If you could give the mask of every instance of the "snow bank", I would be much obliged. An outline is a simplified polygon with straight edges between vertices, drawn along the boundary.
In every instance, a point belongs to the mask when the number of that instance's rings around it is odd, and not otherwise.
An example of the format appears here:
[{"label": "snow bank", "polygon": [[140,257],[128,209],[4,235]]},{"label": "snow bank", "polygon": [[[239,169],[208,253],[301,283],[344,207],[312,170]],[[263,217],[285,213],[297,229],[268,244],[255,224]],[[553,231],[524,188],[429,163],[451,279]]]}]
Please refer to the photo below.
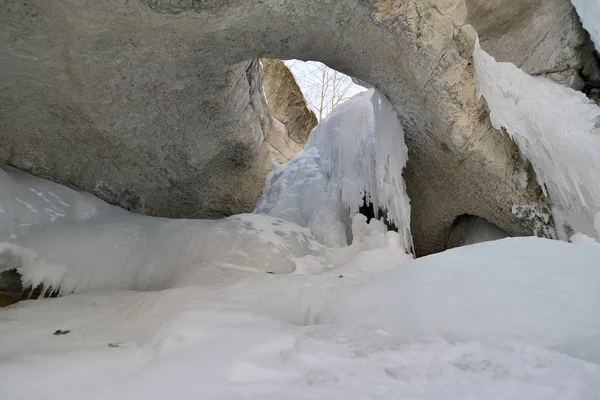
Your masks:
[{"label": "snow bank", "polygon": [[[512,64],[498,62],[483,50],[477,41],[474,52],[475,72],[479,95],[485,97],[493,126],[499,129],[504,129],[517,144],[521,153],[532,163],[539,182],[557,208],[557,221],[564,220],[576,230],[593,236],[593,217],[600,209],[600,123],[600,108],[583,94],[544,78],[530,76]],[[563,234],[563,239],[568,239],[568,235]]]},{"label": "snow bank", "polygon": [[[600,283],[599,248],[535,238],[516,238],[463,247],[400,265],[376,266],[384,259],[372,253],[335,269],[325,269],[310,275],[245,274],[233,269],[211,281],[207,275],[195,285],[155,292],[85,293],[58,299],[20,303],[3,311],[0,333],[1,375],[5,381],[2,395],[12,399],[36,399],[74,398],[122,400],[135,398],[158,399],[304,399],[407,398],[437,400],[473,399],[478,400],[547,400],[595,399],[600,391],[600,365],[573,356],[598,362]],[[52,336],[56,329],[71,330],[67,336]],[[229,275],[242,276],[242,280],[226,281]],[[351,273],[366,272],[361,277]]]},{"label": "snow bank", "polygon": [[410,207],[402,174],[408,155],[403,132],[396,113],[388,100],[375,90],[371,89],[352,98],[339,106],[312,131],[304,151],[300,153],[273,173],[268,179],[264,195],[258,200],[255,213],[275,216],[309,228],[319,241],[329,246],[344,246],[351,242],[350,228],[352,217],[358,212],[365,196],[375,209],[387,210],[387,219],[398,227],[404,248],[409,251],[413,248],[410,232]]},{"label": "snow bank", "polygon": [[583,26],[588,32],[595,45],[598,52],[600,52],[600,0],[570,0],[575,7]]},{"label": "snow bank", "polygon": [[[47,226],[10,243],[0,244],[0,261],[2,252],[16,254],[20,257],[18,272],[22,274],[23,285],[59,289],[61,294],[99,289],[117,289],[158,290],[178,285],[196,283],[195,278],[201,279],[202,273],[216,267],[224,268],[230,266],[249,270],[276,273],[292,273],[305,256],[323,255],[322,246],[311,237],[310,232],[286,221],[268,216],[241,215],[215,221],[203,220],[171,220],[127,214],[71,223],[58,223]],[[308,259],[308,268],[312,264],[312,259]],[[10,263],[3,269],[11,269]]]},{"label": "snow bank", "polygon": [[401,267],[387,270],[361,286],[352,288],[343,295],[337,295],[329,309],[323,311],[324,319],[343,325],[345,330],[375,329],[408,342],[430,337],[441,337],[452,342],[479,341],[486,343],[514,340],[528,341],[600,363],[600,312],[600,246],[581,246],[558,241],[530,237],[506,239],[463,247],[411,261]]},{"label": "snow bank", "polygon": [[35,229],[37,225],[51,223],[58,220],[73,221],[80,221],[105,212],[118,212],[122,210],[109,205],[92,195],[70,189],[64,186],[26,174],[3,165],[0,169],[0,241],[18,237]]}]

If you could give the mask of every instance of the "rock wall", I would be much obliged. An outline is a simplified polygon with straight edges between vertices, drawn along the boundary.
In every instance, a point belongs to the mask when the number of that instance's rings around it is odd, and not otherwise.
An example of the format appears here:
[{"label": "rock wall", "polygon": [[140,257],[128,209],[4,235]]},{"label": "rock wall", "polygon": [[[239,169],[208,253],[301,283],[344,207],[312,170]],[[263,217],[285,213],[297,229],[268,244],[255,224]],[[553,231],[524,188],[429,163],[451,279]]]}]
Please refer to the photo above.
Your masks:
[{"label": "rock wall", "polygon": [[[498,19],[483,13],[501,13],[501,1],[439,0],[341,0],[320,2],[296,0],[115,0],[110,2],[75,0],[6,0],[0,7],[0,162],[92,192],[109,201],[151,214],[172,217],[218,217],[251,209],[263,186],[270,152],[265,140],[271,129],[262,90],[262,75],[256,58],[315,59],[378,88],[391,99],[405,128],[410,155],[405,175],[412,204],[412,230],[418,256],[443,250],[456,216],[467,214],[484,218],[511,235],[531,235],[535,223],[511,213],[513,205],[545,206],[534,178],[523,187],[520,177],[526,167],[512,141],[491,128],[485,103],[476,99],[471,56],[476,35],[472,23],[485,35],[484,47],[498,56],[514,43],[498,34],[516,30],[506,15],[503,28],[486,28]],[[517,54],[537,55],[521,61],[521,65],[535,72],[553,73],[555,66],[539,67],[552,46],[569,48],[571,42],[557,41],[560,35],[548,34],[551,39],[523,43]],[[534,24],[523,35],[540,34],[548,25],[538,26],[539,14],[518,13],[519,27]],[[580,29],[577,21],[565,22],[567,29]]]},{"label": "rock wall", "polygon": [[579,22],[579,18],[570,0],[532,0],[524,1],[502,0],[466,0],[467,15],[466,22],[472,25],[479,35],[482,48],[499,60],[513,63],[531,75],[541,75],[579,90],[583,90],[588,82],[600,79],[600,71],[593,44],[588,35]]},{"label": "rock wall", "polygon": [[281,163],[287,162],[298,152],[302,150],[312,129],[317,125],[317,119],[315,115],[308,107],[304,97],[293,75],[284,62],[278,59],[261,59],[264,73],[264,89],[272,121],[271,129],[267,137],[267,143],[271,146],[274,157]]}]

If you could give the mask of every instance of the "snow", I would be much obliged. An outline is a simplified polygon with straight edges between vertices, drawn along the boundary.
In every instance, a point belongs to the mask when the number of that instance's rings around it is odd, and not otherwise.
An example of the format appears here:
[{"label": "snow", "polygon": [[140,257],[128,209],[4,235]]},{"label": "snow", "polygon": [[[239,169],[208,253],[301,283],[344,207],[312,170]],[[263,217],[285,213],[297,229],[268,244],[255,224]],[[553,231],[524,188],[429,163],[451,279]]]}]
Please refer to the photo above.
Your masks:
[{"label": "snow", "polygon": [[365,196],[376,209],[386,210],[388,221],[397,225],[404,248],[409,252],[412,248],[412,240],[410,232],[410,206],[402,173],[408,157],[403,131],[395,111],[388,100],[373,88],[357,95],[340,105],[312,131],[305,149],[289,162],[281,166],[268,178],[265,192],[257,203],[255,213],[271,215],[307,227],[320,242],[328,246],[345,246],[352,241],[350,230],[352,216],[357,214]]},{"label": "snow", "polygon": [[600,243],[598,242],[593,238],[586,235],[582,233],[577,233],[570,237],[570,239],[571,243],[578,244],[589,245],[600,246]]},{"label": "snow", "polygon": [[58,220],[77,221],[105,212],[114,208],[95,197],[89,194],[73,190],[68,188],[18,171],[8,167],[1,167],[0,174],[0,241],[6,240],[11,237],[17,237],[33,230],[38,225]]},{"label": "snow", "polygon": [[[406,398],[436,400],[473,399],[596,399],[600,389],[600,319],[599,266],[600,248],[535,238],[513,238],[460,248],[398,265],[398,259],[385,266],[378,265],[386,250],[371,250],[368,256],[351,260],[361,265],[327,268],[309,275],[268,274],[239,269],[210,270],[193,285],[181,283],[161,291],[141,292],[105,290],[75,294],[63,298],[22,302],[1,311],[0,373],[4,380],[3,395],[11,399],[165,399],[375,399]],[[68,335],[53,336],[57,329],[70,330]]]},{"label": "snow", "polygon": [[600,52],[600,0],[571,0],[579,16],[583,26],[590,36],[595,45],[598,52]]},{"label": "snow", "polygon": [[600,108],[582,93],[544,78],[530,76],[511,63],[498,62],[483,50],[477,41],[474,54],[475,73],[479,95],[484,97],[488,105],[493,126],[504,130],[517,144],[522,155],[532,163],[539,182],[555,206],[555,220],[564,221],[576,231],[593,235],[593,217],[600,209]]}]

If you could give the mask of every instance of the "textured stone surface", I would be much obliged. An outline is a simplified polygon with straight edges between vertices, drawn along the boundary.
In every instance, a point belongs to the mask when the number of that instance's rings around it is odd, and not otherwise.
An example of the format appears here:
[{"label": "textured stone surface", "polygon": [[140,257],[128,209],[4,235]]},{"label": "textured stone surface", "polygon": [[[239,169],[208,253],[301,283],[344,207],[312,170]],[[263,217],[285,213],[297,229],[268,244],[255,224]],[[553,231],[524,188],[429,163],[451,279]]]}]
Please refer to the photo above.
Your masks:
[{"label": "textured stone surface", "polygon": [[264,75],[264,90],[272,120],[271,128],[267,136],[267,143],[271,146],[274,157],[281,163],[288,161],[298,152],[302,150],[312,129],[316,126],[318,121],[315,115],[308,107],[301,91],[292,74],[283,61],[276,59],[261,59]]},{"label": "textured stone surface", "polygon": [[600,75],[597,60],[594,55],[594,45],[580,23],[576,11],[569,0],[466,0],[467,14],[466,22],[472,25],[479,34],[482,48],[501,61],[511,62],[533,75],[542,75],[582,91],[586,81],[597,79]]},{"label": "textured stone surface", "polygon": [[[325,1],[293,0],[118,0],[110,1],[58,0],[8,0],[0,3],[0,161],[98,194],[105,199],[156,215],[176,217],[214,217],[249,210],[262,187],[269,150],[263,141],[270,128],[261,89],[261,75],[255,58],[313,59],[379,88],[394,104],[405,127],[410,158],[405,174],[412,203],[412,226],[417,255],[443,250],[455,217],[466,214],[482,217],[512,235],[531,235],[532,223],[511,213],[513,204],[537,205],[541,196],[533,178],[526,188],[521,185],[518,174],[525,168],[512,141],[491,128],[485,104],[476,99],[471,56],[476,33],[468,21],[473,21],[486,34],[485,23],[477,22],[476,0],[347,0]],[[526,54],[536,54],[542,40],[518,50]],[[533,60],[523,60],[522,66],[539,66]],[[498,44],[491,53],[499,54],[506,44]]]}]

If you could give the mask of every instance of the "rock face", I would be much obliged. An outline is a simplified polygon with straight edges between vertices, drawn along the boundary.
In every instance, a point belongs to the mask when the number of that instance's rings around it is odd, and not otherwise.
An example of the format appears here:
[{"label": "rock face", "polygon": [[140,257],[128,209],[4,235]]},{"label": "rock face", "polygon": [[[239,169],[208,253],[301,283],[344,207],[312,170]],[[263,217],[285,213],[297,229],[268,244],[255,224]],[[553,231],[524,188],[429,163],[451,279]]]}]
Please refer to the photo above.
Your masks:
[{"label": "rock face", "polygon": [[467,14],[466,22],[472,25],[479,35],[482,48],[499,60],[513,63],[531,75],[541,75],[572,87],[577,90],[585,90],[586,83],[600,79],[600,73],[593,43],[579,22],[579,18],[570,0],[534,0],[524,1],[502,0],[466,0]]},{"label": "rock face", "polygon": [[[279,0],[115,0],[110,2],[74,0],[6,0],[0,6],[0,162],[92,192],[109,201],[152,214],[171,217],[218,217],[251,209],[263,186],[270,151],[264,140],[271,130],[262,91],[262,77],[256,57],[314,59],[378,88],[393,102],[405,128],[410,157],[405,176],[412,203],[412,227],[417,256],[443,250],[456,217],[466,214],[482,217],[511,235],[530,235],[535,224],[512,213],[512,205],[544,206],[534,178],[524,187],[520,178],[525,167],[514,144],[491,127],[485,104],[476,99],[471,56],[476,35],[472,22],[485,36],[484,47],[494,55],[526,54],[531,57],[516,61],[533,71],[552,73],[557,65],[575,66],[567,61],[542,67],[553,40],[524,42],[518,52],[510,54],[507,49],[516,42],[503,39],[502,30],[513,31],[511,23],[490,28],[498,19],[486,19],[482,12],[502,13],[505,1],[437,0],[347,0],[325,1]],[[533,9],[517,14],[523,35],[543,34],[549,25],[536,25],[539,18]],[[553,43],[559,47],[571,47],[570,39]],[[573,18],[564,29],[581,29]]]},{"label": "rock face", "polygon": [[271,146],[274,157],[281,163],[287,162],[298,152],[302,150],[312,129],[317,125],[317,119],[315,115],[308,107],[304,97],[291,72],[282,60],[276,59],[261,59],[264,73],[264,89],[272,121],[271,128],[267,137],[267,143]]}]

